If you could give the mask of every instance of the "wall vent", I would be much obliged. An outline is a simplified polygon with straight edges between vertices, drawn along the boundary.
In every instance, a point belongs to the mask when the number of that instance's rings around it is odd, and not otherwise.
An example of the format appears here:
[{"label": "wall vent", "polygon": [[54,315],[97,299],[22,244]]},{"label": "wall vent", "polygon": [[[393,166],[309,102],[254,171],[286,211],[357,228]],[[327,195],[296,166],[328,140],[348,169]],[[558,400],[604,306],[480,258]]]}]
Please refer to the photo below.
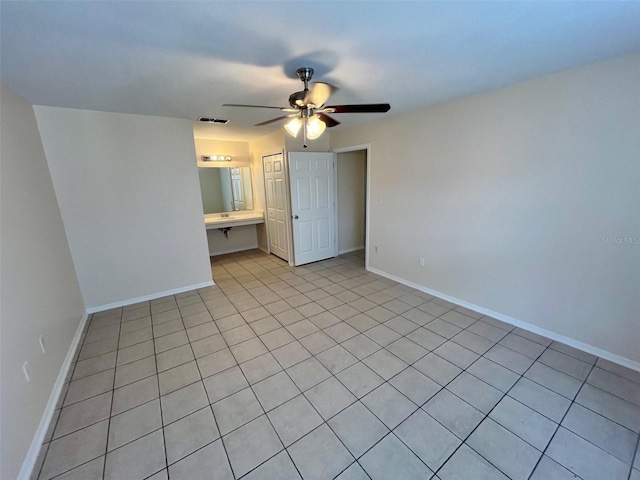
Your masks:
[{"label": "wall vent", "polygon": [[226,124],[230,122],[229,121],[228,119],[215,118],[211,117],[199,117],[197,120],[201,122],[208,123]]}]

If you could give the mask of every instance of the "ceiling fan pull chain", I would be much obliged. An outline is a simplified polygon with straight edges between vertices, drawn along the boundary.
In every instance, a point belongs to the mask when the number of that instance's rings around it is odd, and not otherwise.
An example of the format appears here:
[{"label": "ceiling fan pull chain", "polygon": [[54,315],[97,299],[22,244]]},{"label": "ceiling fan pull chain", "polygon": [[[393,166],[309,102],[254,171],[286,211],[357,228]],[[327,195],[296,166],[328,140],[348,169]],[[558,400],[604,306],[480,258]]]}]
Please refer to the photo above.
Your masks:
[{"label": "ceiling fan pull chain", "polygon": [[303,121],[303,147],[306,149],[308,147],[307,142],[307,121],[305,118]]}]

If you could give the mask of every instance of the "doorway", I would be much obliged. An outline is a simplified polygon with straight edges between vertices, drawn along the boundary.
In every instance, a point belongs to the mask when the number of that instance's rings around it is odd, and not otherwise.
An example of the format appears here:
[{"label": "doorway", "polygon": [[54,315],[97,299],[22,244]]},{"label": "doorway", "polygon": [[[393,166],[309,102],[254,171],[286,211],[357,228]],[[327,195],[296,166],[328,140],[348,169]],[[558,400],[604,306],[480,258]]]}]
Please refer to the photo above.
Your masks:
[{"label": "doorway", "polygon": [[368,265],[368,242],[369,194],[368,190],[370,170],[370,157],[368,144],[333,150],[337,155],[336,182],[338,254],[345,254],[363,249],[365,250],[365,265]]}]

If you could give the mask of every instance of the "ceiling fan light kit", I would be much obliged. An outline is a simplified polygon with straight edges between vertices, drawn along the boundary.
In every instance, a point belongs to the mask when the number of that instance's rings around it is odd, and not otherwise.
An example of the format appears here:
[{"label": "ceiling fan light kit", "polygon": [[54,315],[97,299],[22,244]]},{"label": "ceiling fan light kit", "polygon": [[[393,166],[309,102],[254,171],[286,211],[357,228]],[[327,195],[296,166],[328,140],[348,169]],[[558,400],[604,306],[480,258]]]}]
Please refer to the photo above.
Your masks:
[{"label": "ceiling fan light kit", "polygon": [[318,115],[314,115],[308,119],[306,124],[307,136],[308,139],[312,140],[316,139],[322,135],[326,128],[326,124],[321,120]]},{"label": "ceiling fan light kit", "polygon": [[289,96],[290,107],[285,108],[259,105],[235,104],[226,104],[222,106],[277,109],[288,114],[256,124],[256,126],[261,126],[285,119],[292,118],[285,125],[285,130],[295,138],[301,129],[303,130],[304,147],[307,148],[307,139],[313,140],[320,137],[327,127],[333,127],[341,123],[326,114],[333,113],[384,113],[390,110],[390,104],[368,104],[325,106],[326,101],[337,88],[327,83],[319,82],[309,83],[314,73],[313,68],[305,67],[297,69],[296,73],[304,85],[304,89]]},{"label": "ceiling fan light kit", "polygon": [[292,120],[285,124],[285,130],[292,136],[296,138],[303,124],[302,121],[299,117],[296,117],[292,119]]}]

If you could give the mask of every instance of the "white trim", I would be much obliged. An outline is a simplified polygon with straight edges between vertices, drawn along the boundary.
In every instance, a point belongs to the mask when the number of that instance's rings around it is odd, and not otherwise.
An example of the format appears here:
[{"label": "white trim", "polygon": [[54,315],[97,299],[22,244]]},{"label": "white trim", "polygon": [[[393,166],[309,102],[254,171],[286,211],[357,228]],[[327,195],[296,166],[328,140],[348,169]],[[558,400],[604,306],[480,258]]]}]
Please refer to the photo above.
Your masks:
[{"label": "white trim", "polygon": [[285,205],[287,209],[286,219],[287,218],[286,226],[288,238],[288,262],[289,266],[295,266],[295,257],[293,223],[293,214],[291,200],[290,164],[290,152],[286,147],[286,143],[283,152],[284,169],[285,173],[284,177],[286,193],[285,196]]},{"label": "white trim", "polygon": [[364,249],[364,246],[357,246],[359,247],[354,247],[342,250],[341,250],[337,253],[340,255]]},{"label": "white trim", "polygon": [[354,151],[366,150],[370,149],[370,144],[368,143],[366,144],[362,144],[358,145],[341,147],[333,149],[333,152],[337,154],[338,153],[344,153]]},{"label": "white trim", "polygon": [[51,422],[64,384],[83,333],[89,314],[85,312],[80,321],[56,380],[37,429],[32,441],[17,478],[19,480],[27,480],[30,478],[37,461],[46,434]]},{"label": "white trim", "polygon": [[205,282],[156,293],[109,304],[102,305],[86,309],[88,313],[93,313],[111,309],[114,308],[130,305],[141,302],[155,299],[170,295],[174,295],[188,291],[199,289],[215,285],[212,279]]},{"label": "white trim", "polygon": [[342,252],[339,251],[339,234],[338,230],[339,224],[338,192],[338,155],[334,151],[329,153],[333,153],[333,165],[332,169],[333,173],[333,192],[334,190],[333,201],[334,212],[333,219],[334,243],[334,257],[340,255]]},{"label": "white trim", "polygon": [[640,363],[632,360],[571,338],[537,326],[465,301],[395,276],[374,268],[367,266],[366,269],[371,272],[405,285],[477,312],[486,315],[531,332],[565,344],[572,347],[585,352],[602,358],[631,369],[640,372]]}]

